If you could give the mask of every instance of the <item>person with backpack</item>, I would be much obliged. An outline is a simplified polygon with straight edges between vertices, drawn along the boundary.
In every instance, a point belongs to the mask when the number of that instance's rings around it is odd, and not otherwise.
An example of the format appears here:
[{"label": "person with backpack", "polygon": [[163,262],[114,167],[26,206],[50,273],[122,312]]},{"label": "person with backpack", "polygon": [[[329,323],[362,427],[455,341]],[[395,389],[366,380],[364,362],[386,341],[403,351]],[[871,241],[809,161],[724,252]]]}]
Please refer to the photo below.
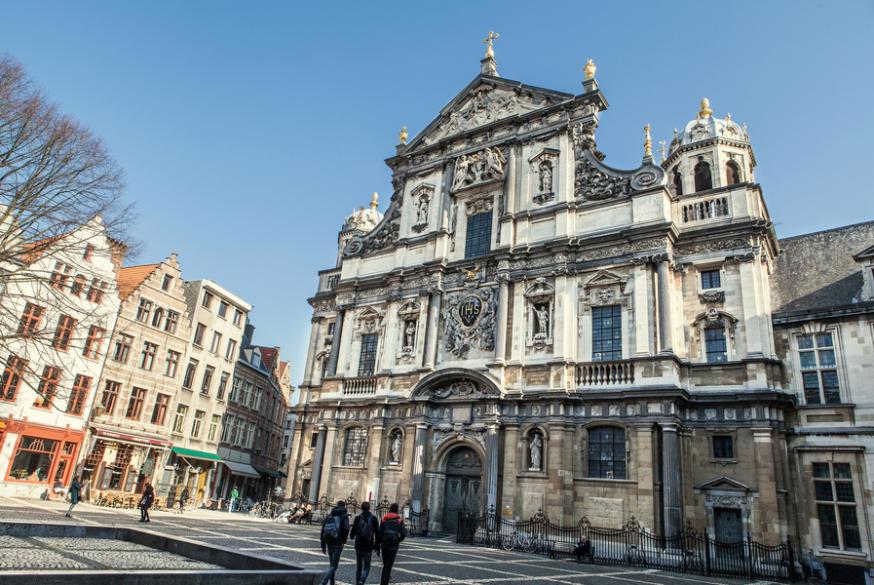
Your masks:
[{"label": "person with backpack", "polygon": [[355,539],[356,561],[356,576],[355,585],[364,585],[369,575],[373,550],[379,550],[379,540],[378,536],[379,522],[375,516],[370,513],[370,503],[365,501],[361,505],[362,512],[356,517],[352,525],[351,536]]},{"label": "person with backpack", "polygon": [[377,552],[378,556],[381,552],[383,567],[380,585],[388,585],[390,578],[392,568],[399,548],[400,542],[406,538],[407,532],[403,522],[398,513],[399,508],[397,502],[390,505],[389,511],[383,518],[378,533],[379,543],[380,547]]},{"label": "person with backpack", "polygon": [[324,520],[321,531],[320,540],[322,552],[328,554],[330,565],[320,585],[327,585],[330,581],[331,585],[335,585],[335,574],[337,570],[344,545],[347,540],[350,528],[348,515],[345,502],[340,500],[332,510],[330,515]]}]

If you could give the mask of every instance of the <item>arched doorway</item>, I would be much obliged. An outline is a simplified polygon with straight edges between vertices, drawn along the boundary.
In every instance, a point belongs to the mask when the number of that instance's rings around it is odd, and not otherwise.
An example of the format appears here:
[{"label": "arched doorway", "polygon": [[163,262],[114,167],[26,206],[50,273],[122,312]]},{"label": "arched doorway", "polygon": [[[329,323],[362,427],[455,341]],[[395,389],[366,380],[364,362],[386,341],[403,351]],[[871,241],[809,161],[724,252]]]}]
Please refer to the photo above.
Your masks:
[{"label": "arched doorway", "polygon": [[442,525],[444,530],[451,532],[456,531],[459,511],[464,510],[478,513],[481,507],[482,493],[482,463],[479,456],[471,447],[459,446],[452,450],[446,457],[445,482],[445,488]]}]

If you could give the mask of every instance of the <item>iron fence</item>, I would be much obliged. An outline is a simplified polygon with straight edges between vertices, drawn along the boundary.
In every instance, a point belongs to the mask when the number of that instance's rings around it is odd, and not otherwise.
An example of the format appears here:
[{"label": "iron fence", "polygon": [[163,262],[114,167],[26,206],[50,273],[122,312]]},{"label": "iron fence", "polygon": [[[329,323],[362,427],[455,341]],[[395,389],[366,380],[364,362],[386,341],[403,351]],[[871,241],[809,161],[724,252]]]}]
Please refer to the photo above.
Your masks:
[{"label": "iron fence", "polygon": [[[575,526],[565,526],[551,522],[540,512],[527,521],[516,521],[500,518],[491,510],[481,516],[460,512],[456,537],[457,543],[491,547],[554,556],[574,556],[598,564],[625,565],[712,576],[759,578],[793,581],[797,579],[793,546],[789,540],[779,545],[767,545],[747,539],[739,542],[726,543],[698,533],[689,525],[676,536],[666,537],[653,534],[643,528],[634,518],[621,529],[607,529],[592,527],[585,517]],[[583,546],[587,540],[589,547]]]},{"label": "iron fence", "polygon": [[[316,501],[311,501],[300,492],[289,500],[294,505],[309,507],[313,511],[309,519],[314,522],[321,522],[330,512],[337,500],[341,499],[345,501],[347,510],[352,518],[361,511],[361,505],[352,494],[345,498],[329,498],[326,493]],[[404,517],[409,537],[427,536],[430,515],[429,510],[425,508],[418,512],[412,509],[407,501],[400,509],[400,513]],[[390,509],[391,503],[385,495],[381,501],[370,501],[370,510],[381,522]]]}]

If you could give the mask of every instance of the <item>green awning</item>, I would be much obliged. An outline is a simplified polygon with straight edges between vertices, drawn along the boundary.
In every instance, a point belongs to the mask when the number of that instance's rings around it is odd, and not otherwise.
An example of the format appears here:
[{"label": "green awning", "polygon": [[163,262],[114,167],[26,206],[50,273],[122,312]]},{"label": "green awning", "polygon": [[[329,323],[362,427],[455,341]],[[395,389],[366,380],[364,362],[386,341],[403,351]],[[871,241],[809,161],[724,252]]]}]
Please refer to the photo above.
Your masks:
[{"label": "green awning", "polygon": [[198,459],[221,461],[221,458],[216,454],[179,447],[172,447],[172,452],[184,457],[188,457]]}]

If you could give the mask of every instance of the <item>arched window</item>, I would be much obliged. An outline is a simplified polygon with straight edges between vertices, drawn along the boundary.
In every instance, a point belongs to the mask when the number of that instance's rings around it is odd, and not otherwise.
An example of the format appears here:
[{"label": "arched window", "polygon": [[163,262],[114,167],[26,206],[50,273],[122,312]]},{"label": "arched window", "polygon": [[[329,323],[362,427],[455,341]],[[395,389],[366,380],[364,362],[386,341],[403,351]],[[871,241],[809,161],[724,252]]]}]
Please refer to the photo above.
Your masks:
[{"label": "arched window", "polygon": [[710,165],[704,161],[699,161],[694,168],[695,190],[697,192],[711,189],[713,187],[711,171]]},{"label": "arched window", "polygon": [[676,196],[683,195],[683,190],[682,175],[676,167],[673,172],[673,184]]},{"label": "arched window", "polygon": [[366,429],[362,427],[353,427],[346,430],[344,438],[342,458],[342,465],[347,466],[364,466],[366,453],[367,435]]},{"label": "arched window", "polygon": [[162,321],[164,316],[164,312],[162,308],[157,308],[154,313],[152,319],[152,327],[159,327]]},{"label": "arched window", "polygon": [[591,428],[588,432],[588,477],[592,478],[613,479],[626,479],[625,433],[623,428],[609,426]]},{"label": "arched window", "polygon": [[741,182],[740,175],[740,171],[739,167],[735,161],[730,160],[725,164],[726,180],[726,185],[732,185],[737,184]]}]

